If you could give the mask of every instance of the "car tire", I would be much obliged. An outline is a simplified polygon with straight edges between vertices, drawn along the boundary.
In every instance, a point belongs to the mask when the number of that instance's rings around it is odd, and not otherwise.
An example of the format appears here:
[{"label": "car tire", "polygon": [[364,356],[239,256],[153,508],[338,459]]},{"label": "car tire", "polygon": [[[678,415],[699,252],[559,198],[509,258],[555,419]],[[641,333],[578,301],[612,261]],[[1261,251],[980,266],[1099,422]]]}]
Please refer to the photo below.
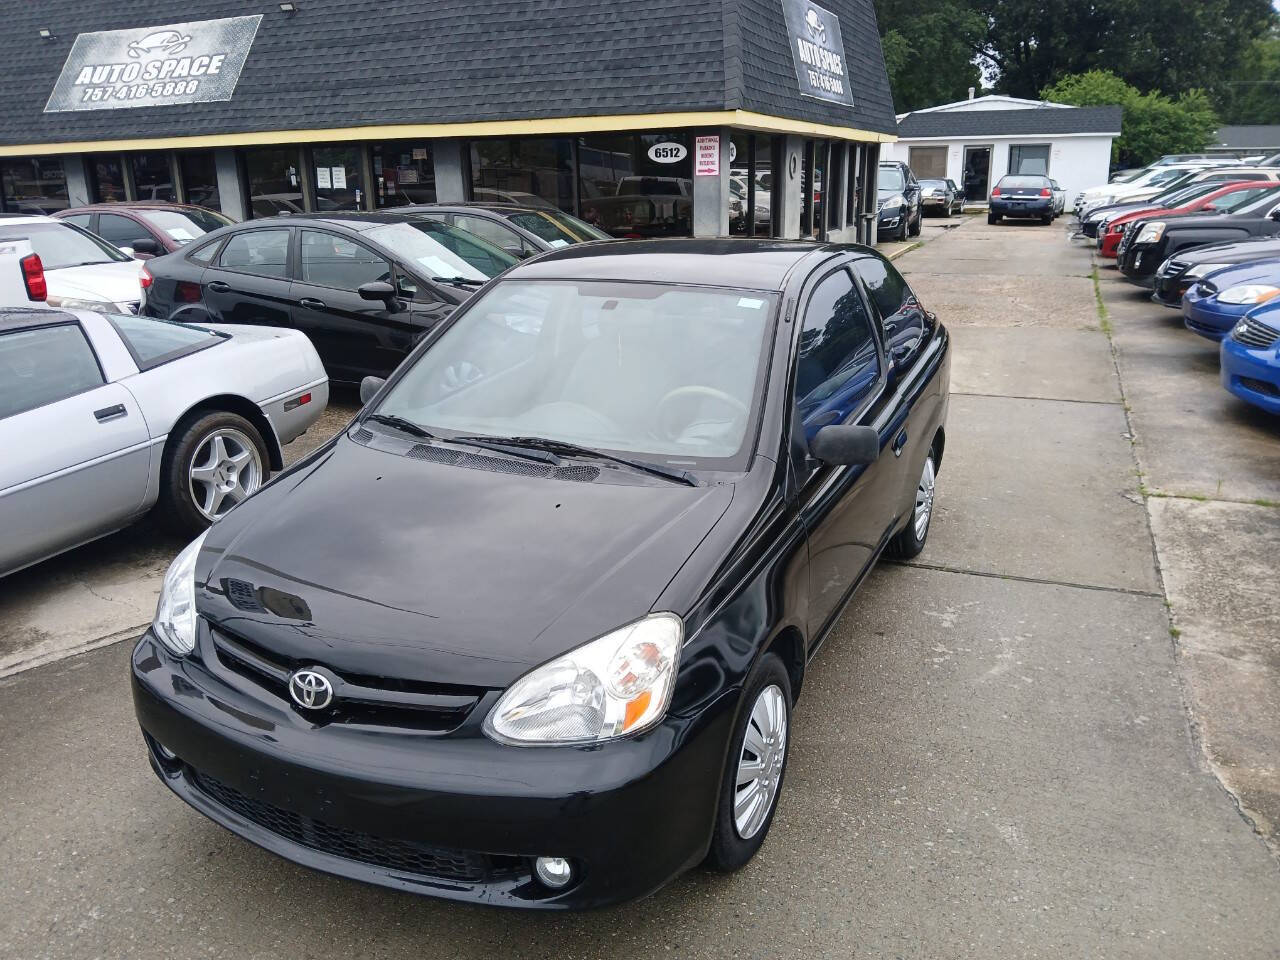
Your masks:
[{"label": "car tire", "polygon": [[886,551],[891,558],[902,560],[911,559],[919,555],[925,547],[934,511],[934,495],[937,472],[937,458],[935,449],[930,449],[922,468],[916,491],[910,520],[906,528],[899,532],[890,543]]},{"label": "car tire", "polygon": [[919,236],[922,231],[922,226],[923,214],[921,210],[917,210],[916,216],[914,221],[914,225],[910,227],[910,236]]},{"label": "car tire", "polygon": [[[269,476],[270,464],[269,452],[260,431],[245,418],[227,411],[213,411],[196,414],[181,421],[170,434],[162,462],[160,482],[160,508],[163,521],[175,531],[190,535],[197,535],[238,502],[259,489]],[[197,502],[198,490],[204,494],[203,502]],[[197,479],[198,472],[210,477],[206,480]]]},{"label": "car tire", "polygon": [[994,225],[999,224],[1001,220],[1000,216],[989,212],[988,216],[987,221],[989,225]]},{"label": "car tire", "polygon": [[1052,225],[1054,218],[1052,214],[1041,218],[1041,223],[1044,225]]},{"label": "car tire", "polygon": [[[757,853],[768,833],[782,791],[790,742],[792,693],[789,675],[779,656],[769,652],[755,666],[743,690],[741,708],[730,738],[710,847],[703,864],[708,869],[729,872],[742,868]],[[763,777],[754,780],[757,796],[764,789],[763,809],[754,804],[737,813],[738,786],[744,763],[751,764],[750,755],[761,756],[747,742],[750,729],[753,740],[764,742]],[[776,719],[780,710],[780,727]]]}]

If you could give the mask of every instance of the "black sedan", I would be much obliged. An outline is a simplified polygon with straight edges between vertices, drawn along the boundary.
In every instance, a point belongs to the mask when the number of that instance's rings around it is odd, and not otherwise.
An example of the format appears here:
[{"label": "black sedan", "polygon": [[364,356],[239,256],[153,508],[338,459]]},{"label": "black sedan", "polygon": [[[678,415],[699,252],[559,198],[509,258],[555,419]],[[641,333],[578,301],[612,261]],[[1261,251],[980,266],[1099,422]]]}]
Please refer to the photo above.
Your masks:
[{"label": "black sedan", "polygon": [[1280,257],[1280,236],[1251,238],[1245,241],[1204,246],[1182,252],[1166,261],[1157,272],[1154,278],[1153,299],[1164,306],[1181,309],[1183,297],[1189,289],[1205,276],[1227,266]]},{"label": "black sedan", "polygon": [[1002,178],[992,190],[989,201],[988,223],[994,225],[1005,219],[1035,219],[1044,224],[1051,224],[1056,214],[1056,205],[1052,183],[1048,177],[1035,175],[1009,175]]},{"label": "black sedan", "polygon": [[1128,228],[1118,256],[1118,266],[1128,281],[1149,289],[1155,287],[1158,270],[1182,253],[1208,245],[1234,242],[1280,234],[1280,184],[1275,189],[1230,214],[1212,213],[1162,219],[1158,216],[1134,221]]},{"label": "black sedan", "polygon": [[181,553],[167,573],[155,621],[132,652],[133,698],[152,766],[164,784],[203,814],[258,845],[316,869],[433,896],[532,908],[581,908],[642,896],[696,863],[727,871],[745,865],[765,840],[785,775],[793,708],[817,649],[878,557],[918,555],[928,536],[948,405],[949,335],[891,264],[865,247],[725,238],[577,245],[521,263],[453,314],[385,383],[367,381],[365,410],[340,434],[233,510]]},{"label": "black sedan", "polygon": [[513,204],[473,203],[435,203],[391,208],[390,212],[416,215],[468,231],[520,259],[545,251],[592,240],[611,240],[612,236],[573,216],[554,209],[533,208]]},{"label": "black sedan", "polygon": [[206,322],[292,327],[307,333],[332,379],[356,383],[364,376],[389,374],[425,334],[492,277],[518,262],[516,258],[473,234],[420,217],[383,213],[337,213],[267,218],[217,230],[179,252],[149,261],[145,269],[151,277],[142,312],[157,318],[199,323]]}]

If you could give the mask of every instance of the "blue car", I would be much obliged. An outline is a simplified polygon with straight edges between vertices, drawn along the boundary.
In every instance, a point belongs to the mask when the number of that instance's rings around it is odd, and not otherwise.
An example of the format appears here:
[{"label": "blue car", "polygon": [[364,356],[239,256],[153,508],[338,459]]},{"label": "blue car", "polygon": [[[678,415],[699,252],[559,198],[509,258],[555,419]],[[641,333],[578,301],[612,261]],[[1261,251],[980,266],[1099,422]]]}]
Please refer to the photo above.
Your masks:
[{"label": "blue car", "polygon": [[1280,415],[1280,298],[1276,298],[1244,315],[1221,345],[1221,377],[1224,387],[1239,398],[1272,414]]},{"label": "blue car", "polygon": [[1269,258],[1224,267],[1207,274],[1187,290],[1182,299],[1182,311],[1185,324],[1193,332],[1215,341],[1222,341],[1242,317],[1259,305],[1280,294],[1280,258]]}]

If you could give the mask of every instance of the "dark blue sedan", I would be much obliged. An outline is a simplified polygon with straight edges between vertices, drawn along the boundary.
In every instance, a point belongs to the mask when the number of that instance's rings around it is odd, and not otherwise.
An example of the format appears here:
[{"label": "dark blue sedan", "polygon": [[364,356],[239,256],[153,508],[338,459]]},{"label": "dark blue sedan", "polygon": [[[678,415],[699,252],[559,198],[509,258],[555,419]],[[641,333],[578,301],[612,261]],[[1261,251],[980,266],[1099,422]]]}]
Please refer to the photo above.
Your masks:
[{"label": "dark blue sedan", "polygon": [[1272,414],[1280,415],[1280,296],[1247,313],[1237,324],[1221,345],[1221,379],[1224,387],[1239,398]]},{"label": "dark blue sedan", "polygon": [[1004,218],[1031,218],[1040,220],[1044,224],[1052,223],[1055,213],[1052,185],[1048,177],[1035,175],[1010,175],[1002,178],[991,192],[988,217],[989,224],[997,224]]},{"label": "dark blue sedan", "polygon": [[1194,332],[1212,340],[1220,341],[1228,335],[1241,317],[1261,304],[1280,295],[1280,258],[1272,258],[1228,266],[1208,274],[1190,287],[1182,299],[1182,312],[1186,326]]}]

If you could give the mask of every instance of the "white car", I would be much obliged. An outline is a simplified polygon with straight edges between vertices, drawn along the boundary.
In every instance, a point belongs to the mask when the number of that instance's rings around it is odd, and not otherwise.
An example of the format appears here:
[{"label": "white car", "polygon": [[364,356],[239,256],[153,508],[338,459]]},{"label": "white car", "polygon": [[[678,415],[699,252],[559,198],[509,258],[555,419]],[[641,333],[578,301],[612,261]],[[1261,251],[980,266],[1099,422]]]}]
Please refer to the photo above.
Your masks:
[{"label": "white car", "polygon": [[19,216],[0,219],[0,242],[25,240],[40,259],[47,287],[48,306],[130,313],[137,313],[142,297],[145,278],[142,261],[134,259],[106,241],[76,225],[45,216]]},{"label": "white car", "polygon": [[1124,201],[1130,198],[1141,199],[1143,193],[1147,197],[1155,195],[1167,186],[1192,171],[1206,170],[1206,165],[1202,163],[1183,163],[1148,167],[1129,179],[1090,188],[1078,195],[1074,204],[1077,216],[1083,217],[1091,208]]},{"label": "white car", "polygon": [[328,404],[328,381],[316,351],[303,333],[283,328],[194,326],[125,314],[0,306],[0,461],[0,577],[133,523],[159,502],[167,522],[189,534],[203,529],[258,489],[273,470],[283,469],[282,447],[313,424]]}]

